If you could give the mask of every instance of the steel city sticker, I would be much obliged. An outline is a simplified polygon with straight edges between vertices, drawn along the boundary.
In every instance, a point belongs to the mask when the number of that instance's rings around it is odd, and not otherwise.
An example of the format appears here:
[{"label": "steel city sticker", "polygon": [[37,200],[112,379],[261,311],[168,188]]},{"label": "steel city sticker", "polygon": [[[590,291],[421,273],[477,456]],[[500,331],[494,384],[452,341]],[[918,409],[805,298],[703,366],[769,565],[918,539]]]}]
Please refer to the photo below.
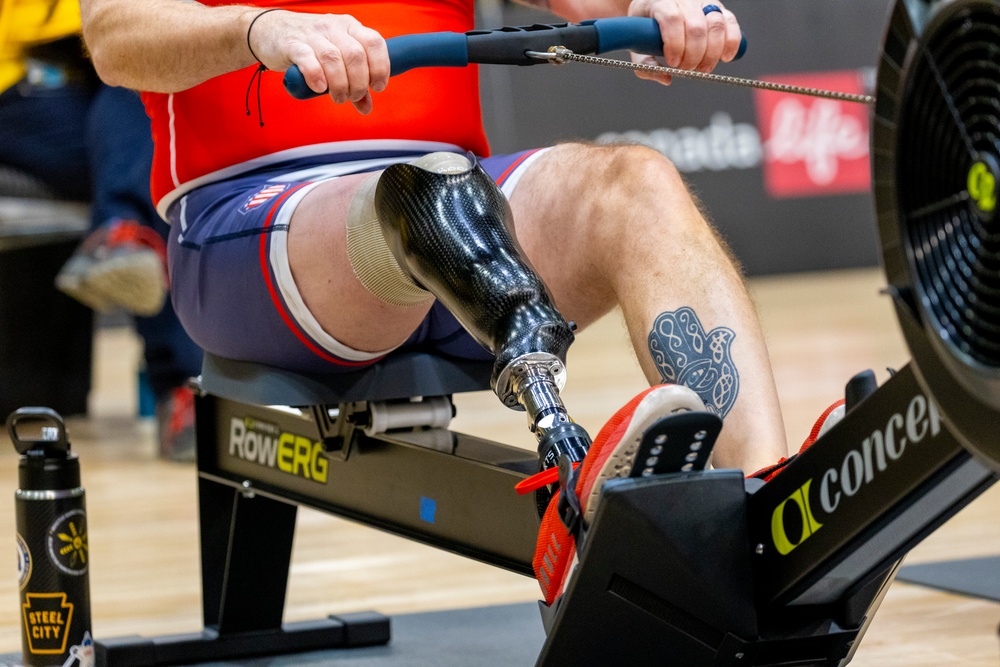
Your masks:
[{"label": "steel city sticker", "polygon": [[71,626],[74,604],[67,602],[67,593],[28,593],[22,610],[30,654],[65,654],[68,633]]},{"label": "steel city sticker", "polygon": [[324,455],[322,444],[301,436],[282,431],[277,425],[249,417],[243,418],[234,417],[231,421],[229,448],[229,455],[250,462],[319,483],[327,483],[328,462]]},{"label": "steel city sticker", "polygon": [[904,455],[908,447],[937,436],[941,429],[940,415],[934,402],[919,394],[912,398],[905,412],[891,414],[884,427],[874,431],[855,448],[848,451],[839,465],[827,469],[822,475],[818,489],[818,498],[810,492],[815,479],[810,479],[775,508],[772,514],[771,528],[772,540],[779,554],[787,555],[823,527],[813,514],[819,508],[828,522],[844,500],[854,497]]},{"label": "steel city sticker", "polygon": [[[765,90],[755,90],[754,94],[764,149],[764,186],[769,195],[776,199],[839,193],[867,192],[870,188],[868,109],[866,105]],[[762,80],[860,94],[865,92],[863,73],[855,70],[845,71],[761,76]]]}]

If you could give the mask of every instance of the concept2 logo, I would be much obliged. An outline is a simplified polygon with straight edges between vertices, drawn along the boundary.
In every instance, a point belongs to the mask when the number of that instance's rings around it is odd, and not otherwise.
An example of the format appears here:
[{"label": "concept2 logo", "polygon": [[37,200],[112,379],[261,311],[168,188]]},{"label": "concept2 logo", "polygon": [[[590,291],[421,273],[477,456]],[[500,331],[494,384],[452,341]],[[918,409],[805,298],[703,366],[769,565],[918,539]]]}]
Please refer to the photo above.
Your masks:
[{"label": "concept2 logo", "polygon": [[970,169],[967,180],[967,189],[970,196],[982,213],[992,214],[996,206],[997,200],[996,185],[996,178],[987,165],[981,161],[977,161]]},{"label": "concept2 logo", "polygon": [[235,418],[231,419],[229,453],[232,456],[309,480],[325,484],[327,480],[328,462],[324,455],[322,444],[292,433],[284,432],[276,425],[251,418]]},{"label": "concept2 logo", "polygon": [[[858,447],[847,452],[839,466],[827,469],[821,477],[817,494],[811,493],[815,479],[810,479],[775,508],[772,514],[771,527],[772,541],[779,554],[788,555],[830,521],[842,503],[854,497],[867,485],[877,480],[879,476],[904,455],[909,445],[916,445],[939,434],[941,429],[940,415],[935,404],[920,394],[912,398],[905,412],[892,414],[883,428],[874,431]],[[825,523],[821,523],[816,517],[817,510]]]}]

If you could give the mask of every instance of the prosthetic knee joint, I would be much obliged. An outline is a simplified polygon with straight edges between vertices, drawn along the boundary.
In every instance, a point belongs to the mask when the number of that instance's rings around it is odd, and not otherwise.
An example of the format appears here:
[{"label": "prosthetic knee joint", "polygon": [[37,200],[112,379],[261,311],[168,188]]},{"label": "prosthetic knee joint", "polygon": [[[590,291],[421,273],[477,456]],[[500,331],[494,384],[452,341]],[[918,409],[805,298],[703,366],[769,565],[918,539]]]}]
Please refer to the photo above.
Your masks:
[{"label": "prosthetic knee joint", "polygon": [[538,436],[543,468],[554,466],[563,452],[575,461],[582,460],[591,441],[584,430],[571,421],[559,395],[565,380],[565,356],[574,337],[572,328],[556,310],[546,287],[533,270],[515,238],[509,205],[497,185],[479,166],[456,154],[430,154],[416,163],[390,166],[380,177],[367,206],[369,222],[360,224],[354,215],[349,223],[349,249],[352,227],[378,224],[387,251],[394,261],[396,276],[367,282],[359,270],[361,248],[350,252],[358,276],[374,292],[387,300],[404,291],[414,299],[426,298],[413,290],[425,290],[438,298],[474,337],[497,356],[490,384],[505,406],[528,412],[530,429]]}]

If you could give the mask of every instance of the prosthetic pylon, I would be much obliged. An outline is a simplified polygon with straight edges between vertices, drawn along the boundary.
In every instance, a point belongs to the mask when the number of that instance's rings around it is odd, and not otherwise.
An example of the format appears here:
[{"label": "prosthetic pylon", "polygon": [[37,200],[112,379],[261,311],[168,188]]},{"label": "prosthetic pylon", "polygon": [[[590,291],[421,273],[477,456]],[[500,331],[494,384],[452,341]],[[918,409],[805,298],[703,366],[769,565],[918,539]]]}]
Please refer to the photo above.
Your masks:
[{"label": "prosthetic pylon", "polygon": [[574,461],[582,460],[591,441],[583,429],[571,421],[559,395],[565,381],[565,355],[574,338],[573,329],[554,307],[551,295],[526,258],[515,237],[510,206],[497,185],[474,161],[468,170],[460,173],[436,173],[412,164],[391,165],[381,176],[375,194],[375,205],[386,242],[395,259],[409,276],[441,301],[477,341],[497,356],[490,384],[505,406],[528,412],[529,426],[538,438],[543,467],[554,467],[563,452]]}]

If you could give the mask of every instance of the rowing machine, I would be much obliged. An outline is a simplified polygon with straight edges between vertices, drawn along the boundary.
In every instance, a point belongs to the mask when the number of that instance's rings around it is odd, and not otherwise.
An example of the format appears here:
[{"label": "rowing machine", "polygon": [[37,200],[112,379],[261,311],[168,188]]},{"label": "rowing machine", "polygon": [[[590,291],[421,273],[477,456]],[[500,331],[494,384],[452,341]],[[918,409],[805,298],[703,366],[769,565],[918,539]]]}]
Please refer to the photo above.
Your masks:
[{"label": "rowing machine", "polygon": [[[996,342],[1000,294],[995,188],[1000,158],[995,35],[1000,34],[1000,4],[994,0],[896,0],[887,31],[879,70],[872,152],[876,202],[890,294],[914,360],[877,389],[863,377],[849,383],[849,408],[844,419],[766,485],[734,471],[677,473],[609,482],[580,550],[580,563],[558,603],[541,609],[548,636],[537,664],[839,665],[850,661],[905,552],[996,481],[1000,452],[992,426],[1000,422],[1000,356]],[[488,388],[492,365],[401,354],[360,373],[330,378],[297,375],[209,356],[198,383],[197,420],[205,632],[191,636],[99,643],[98,656],[107,664],[164,664],[389,641],[388,619],[368,613],[291,626],[280,625],[297,504],[310,506],[530,576],[538,513],[534,498],[513,495],[511,486],[536,470],[536,455],[446,430],[453,392]],[[254,539],[265,530],[272,546],[263,554]]]}]

